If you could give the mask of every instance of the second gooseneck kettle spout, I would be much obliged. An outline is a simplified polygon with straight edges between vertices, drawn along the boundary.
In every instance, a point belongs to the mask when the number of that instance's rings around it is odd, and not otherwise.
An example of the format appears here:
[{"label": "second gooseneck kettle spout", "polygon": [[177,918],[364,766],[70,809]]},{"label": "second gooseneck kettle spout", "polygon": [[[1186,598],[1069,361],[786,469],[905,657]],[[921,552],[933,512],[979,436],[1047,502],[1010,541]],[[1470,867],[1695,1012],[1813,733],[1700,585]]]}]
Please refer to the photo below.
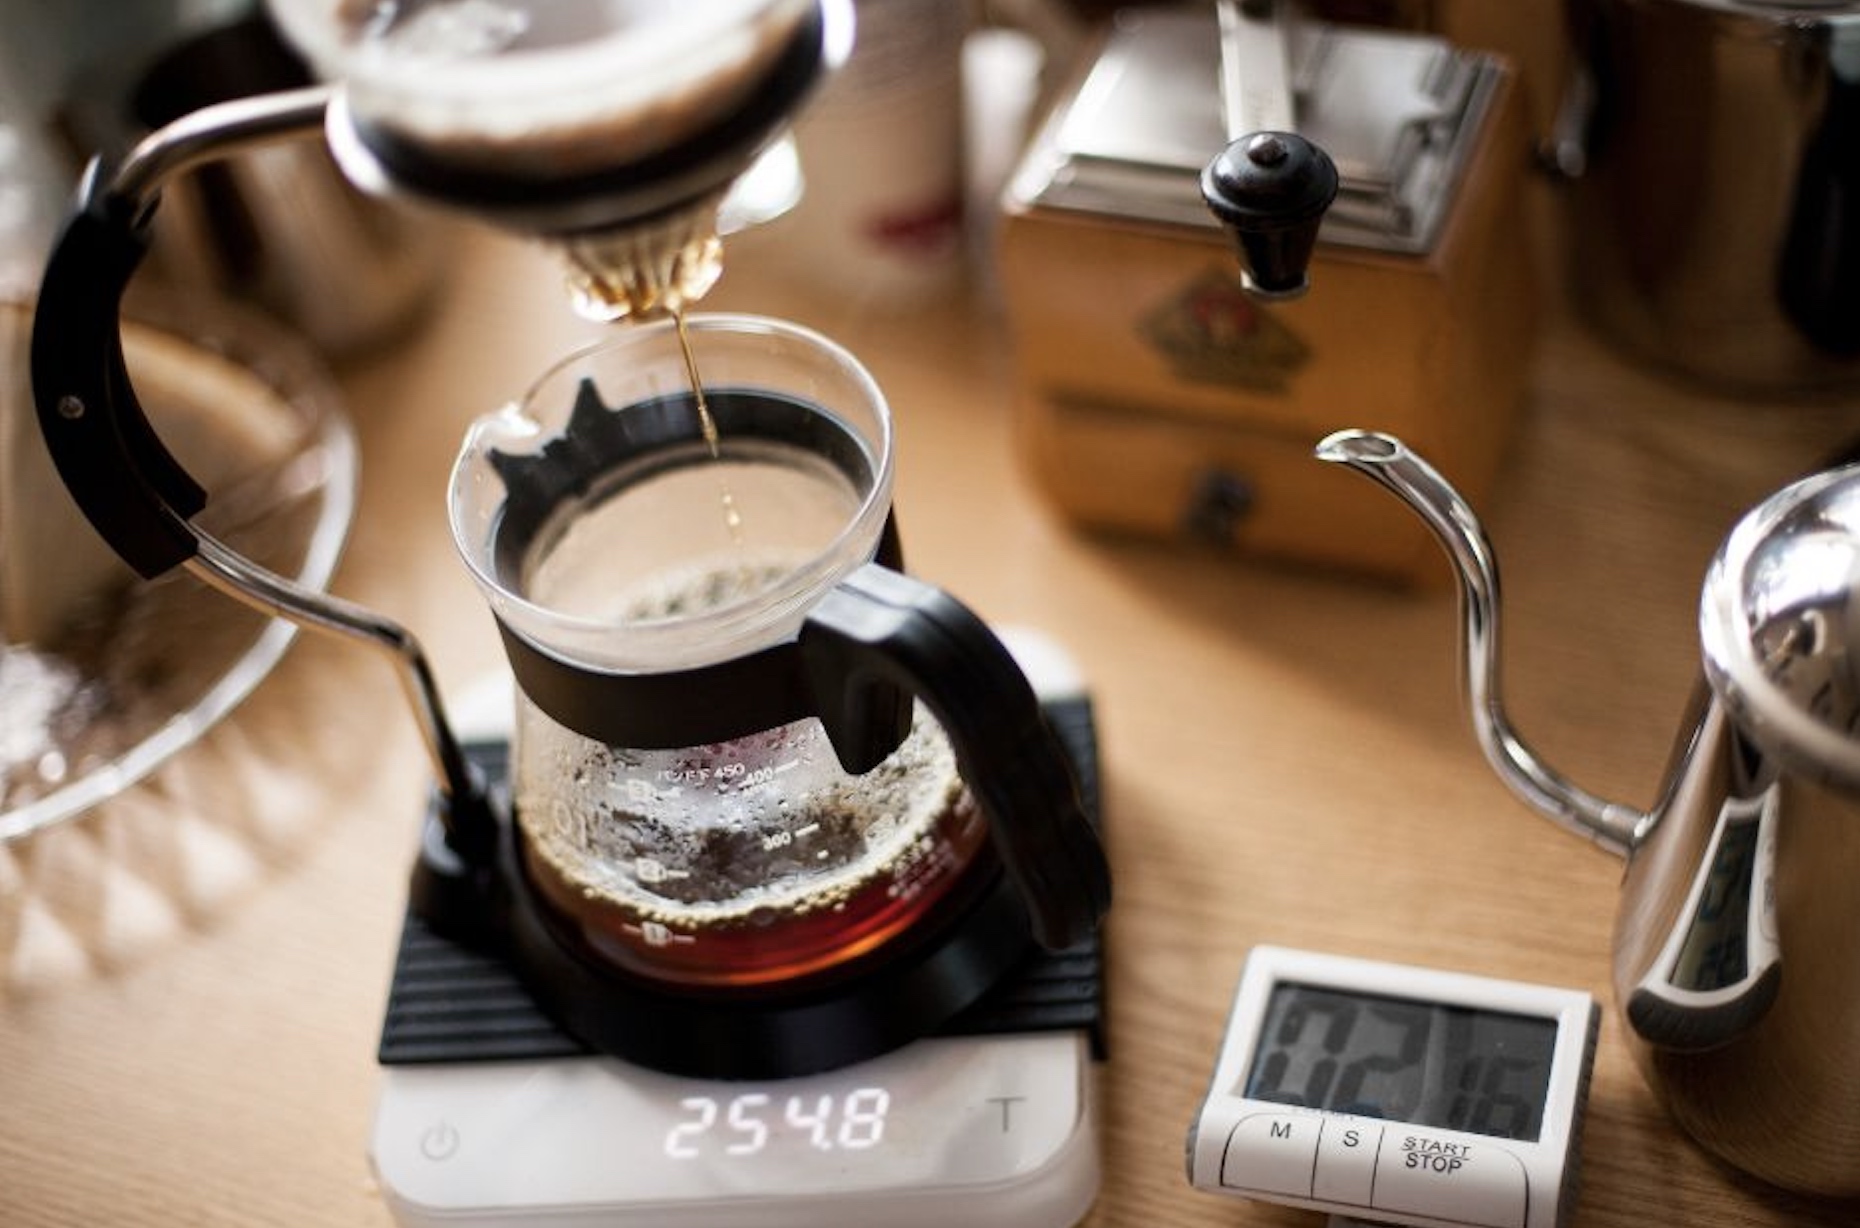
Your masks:
[{"label": "second gooseneck kettle spout", "polygon": [[1623,855],[1635,846],[1651,819],[1639,809],[1595,797],[1546,765],[1513,729],[1504,709],[1500,682],[1499,581],[1496,557],[1486,534],[1464,499],[1435,469],[1394,436],[1361,430],[1335,432],[1317,444],[1316,457],[1362,473],[1398,497],[1421,518],[1446,550],[1458,579],[1463,630],[1463,683],[1471,722],[1484,755],[1512,791],[1544,815],[1612,852]]}]

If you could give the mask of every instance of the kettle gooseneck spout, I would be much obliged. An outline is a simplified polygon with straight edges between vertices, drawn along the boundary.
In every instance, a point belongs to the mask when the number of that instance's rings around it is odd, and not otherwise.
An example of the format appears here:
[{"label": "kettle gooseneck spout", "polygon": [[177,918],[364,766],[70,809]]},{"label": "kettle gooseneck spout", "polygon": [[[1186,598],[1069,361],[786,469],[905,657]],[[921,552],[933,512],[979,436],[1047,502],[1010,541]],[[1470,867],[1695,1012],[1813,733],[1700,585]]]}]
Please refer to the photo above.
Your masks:
[{"label": "kettle gooseneck spout", "polygon": [[1422,519],[1448,553],[1459,583],[1464,668],[1462,681],[1471,722],[1486,759],[1515,794],[1554,821],[1620,856],[1631,850],[1651,823],[1650,816],[1637,808],[1596,798],[1545,764],[1514,730],[1503,707],[1500,673],[1500,589],[1495,554],[1481,524],[1462,496],[1429,464],[1392,435],[1348,429],[1325,437],[1314,451],[1318,459],[1342,465],[1373,480],[1399,498]]}]

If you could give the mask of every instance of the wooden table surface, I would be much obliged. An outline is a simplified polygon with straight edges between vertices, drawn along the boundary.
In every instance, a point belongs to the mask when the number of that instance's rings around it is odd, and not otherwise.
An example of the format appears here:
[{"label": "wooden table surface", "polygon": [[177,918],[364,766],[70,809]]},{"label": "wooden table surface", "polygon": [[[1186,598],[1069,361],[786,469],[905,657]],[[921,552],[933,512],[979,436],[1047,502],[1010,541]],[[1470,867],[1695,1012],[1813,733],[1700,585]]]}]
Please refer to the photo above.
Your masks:
[{"label": "wooden table surface", "polygon": [[[1084,538],[1059,522],[1022,477],[1012,443],[1009,354],[985,284],[908,311],[800,287],[774,232],[739,239],[713,305],[790,316],[835,335],[866,360],[894,403],[901,460],[898,501],[911,570],[954,591],[993,622],[1043,628],[1078,658],[1096,698],[1116,903],[1108,924],[1111,1057],[1096,1073],[1105,1179],[1089,1224],[1104,1228],[1312,1225],[1311,1215],[1210,1197],[1185,1185],[1182,1137],[1203,1092],[1241,960],[1263,941],[1585,988],[1605,998],[1619,865],[1522,808],[1484,766],[1460,712],[1451,588],[1412,592],[1171,546]],[[306,638],[231,722],[123,804],[0,856],[0,1223],[16,1228],[198,1224],[356,1227],[390,1222],[366,1160],[376,1078],[373,1051],[426,777],[392,674],[360,649]],[[1860,428],[1860,407],[1731,403],[1676,387],[1619,359],[1551,304],[1520,434],[1488,517],[1508,577],[1509,688],[1517,723],[1551,761],[1598,793],[1649,804],[1697,664],[1692,615],[1705,559],[1738,511]],[[591,329],[570,316],[547,258],[521,245],[478,238],[460,241],[448,294],[420,332],[342,376],[363,453],[363,499],[337,591],[400,617],[424,638],[447,691],[457,694],[500,664],[493,628],[453,551],[443,517],[444,481],[465,422],[507,399]],[[1852,1224],[1854,1209],[1806,1206],[1726,1172],[1675,1133],[1636,1072],[1612,1012],[1601,1032],[1574,1226]]]}]

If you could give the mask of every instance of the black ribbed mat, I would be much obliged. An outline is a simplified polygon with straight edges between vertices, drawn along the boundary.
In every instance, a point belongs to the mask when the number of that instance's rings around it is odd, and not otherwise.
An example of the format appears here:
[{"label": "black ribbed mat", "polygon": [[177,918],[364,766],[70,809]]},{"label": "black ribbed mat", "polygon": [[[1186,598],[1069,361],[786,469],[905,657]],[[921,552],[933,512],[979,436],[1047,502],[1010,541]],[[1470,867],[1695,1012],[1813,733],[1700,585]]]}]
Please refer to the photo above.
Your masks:
[{"label": "black ribbed mat", "polygon": [[[406,915],[377,1057],[386,1065],[582,1056],[588,1050],[560,1030],[542,1013],[508,969],[497,959],[434,933],[418,916]],[[1097,937],[1061,952],[1037,952],[1021,972],[938,1031],[945,1036],[1077,1029],[1090,1032],[1094,1053],[1101,1058],[1106,1050],[1102,941]],[[1079,698],[1048,702],[1044,709],[1076,763],[1086,811],[1096,825],[1102,821],[1095,725],[1090,700]],[[504,745],[472,747],[472,756],[495,780],[507,771]]]}]

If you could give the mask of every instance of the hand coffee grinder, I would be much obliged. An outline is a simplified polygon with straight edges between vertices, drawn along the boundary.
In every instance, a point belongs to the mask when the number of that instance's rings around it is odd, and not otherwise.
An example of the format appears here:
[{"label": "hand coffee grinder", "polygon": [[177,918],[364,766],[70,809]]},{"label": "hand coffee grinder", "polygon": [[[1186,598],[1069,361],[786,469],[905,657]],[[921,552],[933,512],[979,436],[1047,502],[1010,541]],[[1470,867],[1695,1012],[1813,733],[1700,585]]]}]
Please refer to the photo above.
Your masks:
[{"label": "hand coffee grinder", "polygon": [[[1531,148],[1519,73],[1503,57],[1426,33],[1311,19],[1294,0],[1221,0],[1220,5],[1133,6],[1108,23],[1024,153],[1002,196],[997,259],[1014,358],[1014,406],[1026,470],[1058,516],[1074,526],[1224,552],[1352,569],[1407,584],[1445,576],[1424,533],[1309,461],[1309,443],[1366,414],[1461,474],[1475,497],[1494,480],[1522,404],[1535,321],[1527,191]],[[1273,71],[1277,127],[1302,134],[1332,157],[1341,181],[1309,261],[1326,292],[1288,303],[1246,294],[1233,276],[1227,238],[1195,198],[1209,149],[1261,125],[1235,126],[1234,109],[1265,102],[1257,86],[1223,90],[1224,110],[1211,83],[1257,63]]]},{"label": "hand coffee grinder", "polygon": [[[530,635],[552,615],[486,581],[516,676],[517,736],[461,743],[416,638],[389,619],[274,576],[191,524],[207,495],[165,450],[139,407],[119,342],[121,298],[145,252],[162,185],[194,167],[267,142],[322,133],[345,173],[361,187],[452,207],[562,249],[579,296],[610,317],[680,311],[714,280],[723,199],[851,42],[846,0],[742,0],[660,17],[480,4],[392,5],[358,16],[316,1],[277,0],[274,16],[334,84],[216,105],[158,130],[117,163],[94,163],[45,273],[32,343],[33,394],[56,469],[97,531],[145,577],[178,568],[266,614],[371,644],[395,661],[437,773],[381,1044],[383,1085],[372,1148],[383,1194],[402,1223],[693,1225],[941,1224],[952,1215],[1019,1228],[1075,1223],[1095,1198],[1098,1166],[1087,1074],[1103,1043],[1097,924],[1109,901],[1109,875],[1097,834],[1090,704],[1063,661],[1035,644],[1015,656],[954,598],[902,575],[889,510],[888,435],[760,387],[704,387],[723,437],[767,455],[801,456],[852,492],[860,555],[819,582],[801,614],[750,645],[649,670],[561,650]],[[791,781],[833,777],[842,797],[922,775],[896,759],[929,726],[953,766],[944,814],[968,815],[969,843],[909,829],[891,809],[846,829],[848,876],[877,874],[877,898],[907,921],[788,975],[707,975],[699,950],[755,949],[756,927],[834,931],[835,902],[800,918],[770,882],[752,881],[736,949],[685,930],[682,912],[624,926],[645,953],[679,951],[684,972],[655,977],[564,922],[563,901],[538,888],[537,832],[522,821],[523,722],[537,721],[603,761],[605,797],[775,797],[768,813],[722,823],[687,864],[690,831],[650,831],[664,852],[610,857],[609,885],[657,889],[704,866],[731,880],[739,852],[810,848],[820,823],[783,823],[808,800]],[[589,377],[567,399],[561,428],[527,452],[489,450],[487,481],[461,458],[453,493],[503,480],[483,543],[460,541],[472,567],[516,566],[640,478],[677,470],[689,447],[696,394],[611,406]],[[595,843],[642,837],[650,822],[608,801],[577,814],[557,796],[538,805]],[[1250,229],[1273,229],[1284,210],[1266,209]]]}]

